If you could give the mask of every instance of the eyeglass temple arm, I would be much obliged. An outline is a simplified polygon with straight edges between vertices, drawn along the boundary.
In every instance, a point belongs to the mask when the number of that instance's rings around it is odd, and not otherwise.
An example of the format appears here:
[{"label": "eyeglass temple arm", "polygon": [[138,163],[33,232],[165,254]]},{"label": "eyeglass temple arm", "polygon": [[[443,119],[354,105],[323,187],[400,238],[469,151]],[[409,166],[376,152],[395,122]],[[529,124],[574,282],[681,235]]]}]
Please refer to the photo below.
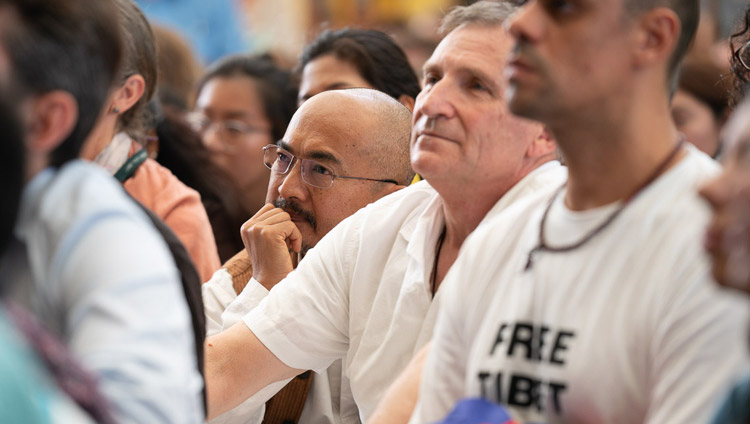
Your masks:
[{"label": "eyeglass temple arm", "polygon": [[400,185],[397,181],[390,179],[374,179],[370,178],[360,177],[342,176],[336,175],[335,178],[350,179],[360,180],[373,181],[387,183],[391,183],[396,185]]}]

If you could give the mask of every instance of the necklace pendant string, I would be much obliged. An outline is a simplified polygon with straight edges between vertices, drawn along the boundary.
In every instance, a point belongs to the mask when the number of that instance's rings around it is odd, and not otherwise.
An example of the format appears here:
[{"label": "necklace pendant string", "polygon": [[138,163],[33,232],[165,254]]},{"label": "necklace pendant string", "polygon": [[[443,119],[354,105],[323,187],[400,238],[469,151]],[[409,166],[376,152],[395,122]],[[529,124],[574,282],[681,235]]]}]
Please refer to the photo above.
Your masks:
[{"label": "necklace pendant string", "polygon": [[556,190],[551,197],[545,209],[540,222],[537,245],[529,252],[524,272],[529,271],[533,266],[533,256],[537,253],[544,251],[551,252],[566,252],[574,250],[582,246],[600,233],[612,223],[631,202],[638,195],[655,181],[663,172],[680,151],[685,141],[681,136],[677,141],[676,145],[666,158],[658,165],[648,179],[642,184],[629,196],[624,201],[621,206],[613,212],[601,223],[578,241],[569,245],[557,246],[552,246],[548,245],[544,237],[544,229],[548,214],[555,200],[566,186],[566,183]]}]

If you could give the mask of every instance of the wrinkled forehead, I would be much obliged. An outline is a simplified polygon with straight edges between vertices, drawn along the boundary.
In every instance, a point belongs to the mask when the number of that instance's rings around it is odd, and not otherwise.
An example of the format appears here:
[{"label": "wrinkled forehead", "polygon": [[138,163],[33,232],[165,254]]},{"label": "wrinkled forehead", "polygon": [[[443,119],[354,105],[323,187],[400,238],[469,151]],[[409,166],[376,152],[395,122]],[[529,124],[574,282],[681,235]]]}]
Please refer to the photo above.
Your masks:
[{"label": "wrinkled forehead", "polygon": [[452,68],[461,68],[479,70],[487,73],[497,79],[502,81],[502,71],[515,42],[504,27],[500,25],[464,24],[453,30],[444,37],[424,65],[424,70]]}]

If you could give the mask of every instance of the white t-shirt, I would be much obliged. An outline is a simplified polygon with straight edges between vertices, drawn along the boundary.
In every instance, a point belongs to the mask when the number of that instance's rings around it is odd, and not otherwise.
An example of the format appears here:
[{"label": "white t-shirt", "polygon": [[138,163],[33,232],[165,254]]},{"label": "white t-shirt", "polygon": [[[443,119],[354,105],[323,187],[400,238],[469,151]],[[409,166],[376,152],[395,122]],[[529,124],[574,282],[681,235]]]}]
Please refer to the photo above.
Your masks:
[{"label": "white t-shirt", "polygon": [[[418,405],[411,422],[424,423],[442,419],[460,398],[482,396],[508,407],[518,421],[530,423],[707,423],[717,400],[747,363],[746,348],[747,301],[720,291],[710,279],[709,264],[700,243],[710,212],[696,194],[700,183],[718,171],[716,163],[692,147],[686,157],[635,198],[609,226],[581,247],[565,253],[536,252],[531,269],[524,271],[529,253],[538,241],[541,217],[551,195],[536,196],[507,210],[503,217],[485,223],[485,231],[475,233],[468,239],[444,283],[445,291],[433,342],[424,370]],[[607,218],[620,203],[577,213],[564,207],[564,191],[555,198],[544,227],[546,242],[553,247],[574,243]]]},{"label": "white t-shirt", "polygon": [[[281,361],[294,368],[323,370],[338,358],[343,358],[344,371],[363,422],[370,416],[384,392],[418,350],[430,340],[437,311],[431,294],[430,279],[437,240],[444,224],[442,201],[437,192],[425,181],[389,195],[346,219],[321,240],[306,256],[295,271],[272,289],[268,297],[242,320]],[[550,190],[563,182],[566,171],[557,161],[544,165],[531,173],[500,199],[487,216],[494,216],[516,200],[539,190]],[[434,299],[442,296],[441,289]]]}]

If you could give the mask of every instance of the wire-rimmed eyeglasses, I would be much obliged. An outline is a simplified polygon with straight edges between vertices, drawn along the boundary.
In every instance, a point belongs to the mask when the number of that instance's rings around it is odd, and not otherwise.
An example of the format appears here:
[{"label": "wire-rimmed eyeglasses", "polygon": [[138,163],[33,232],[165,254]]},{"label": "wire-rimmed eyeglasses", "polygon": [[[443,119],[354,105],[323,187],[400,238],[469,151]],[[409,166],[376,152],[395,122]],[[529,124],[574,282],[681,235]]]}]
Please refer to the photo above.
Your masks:
[{"label": "wire-rimmed eyeglasses", "polygon": [[231,120],[213,121],[203,114],[199,112],[194,112],[187,115],[186,119],[191,128],[202,137],[206,137],[209,132],[216,131],[219,141],[224,149],[234,149],[242,142],[244,137],[250,134],[266,134],[270,133],[270,129],[250,125],[238,120]]},{"label": "wire-rimmed eyeglasses", "polygon": [[744,68],[750,71],[750,39],[737,51],[737,57]]},{"label": "wire-rimmed eyeglasses", "polygon": [[327,188],[331,187],[335,179],[346,179],[372,181],[386,183],[399,184],[395,180],[389,179],[378,179],[359,177],[336,175],[330,168],[315,160],[299,158],[277,145],[268,145],[263,147],[264,157],[264,163],[267,168],[279,174],[286,174],[294,165],[295,160],[299,160],[301,168],[301,175],[304,182],[312,186],[320,188]]}]

